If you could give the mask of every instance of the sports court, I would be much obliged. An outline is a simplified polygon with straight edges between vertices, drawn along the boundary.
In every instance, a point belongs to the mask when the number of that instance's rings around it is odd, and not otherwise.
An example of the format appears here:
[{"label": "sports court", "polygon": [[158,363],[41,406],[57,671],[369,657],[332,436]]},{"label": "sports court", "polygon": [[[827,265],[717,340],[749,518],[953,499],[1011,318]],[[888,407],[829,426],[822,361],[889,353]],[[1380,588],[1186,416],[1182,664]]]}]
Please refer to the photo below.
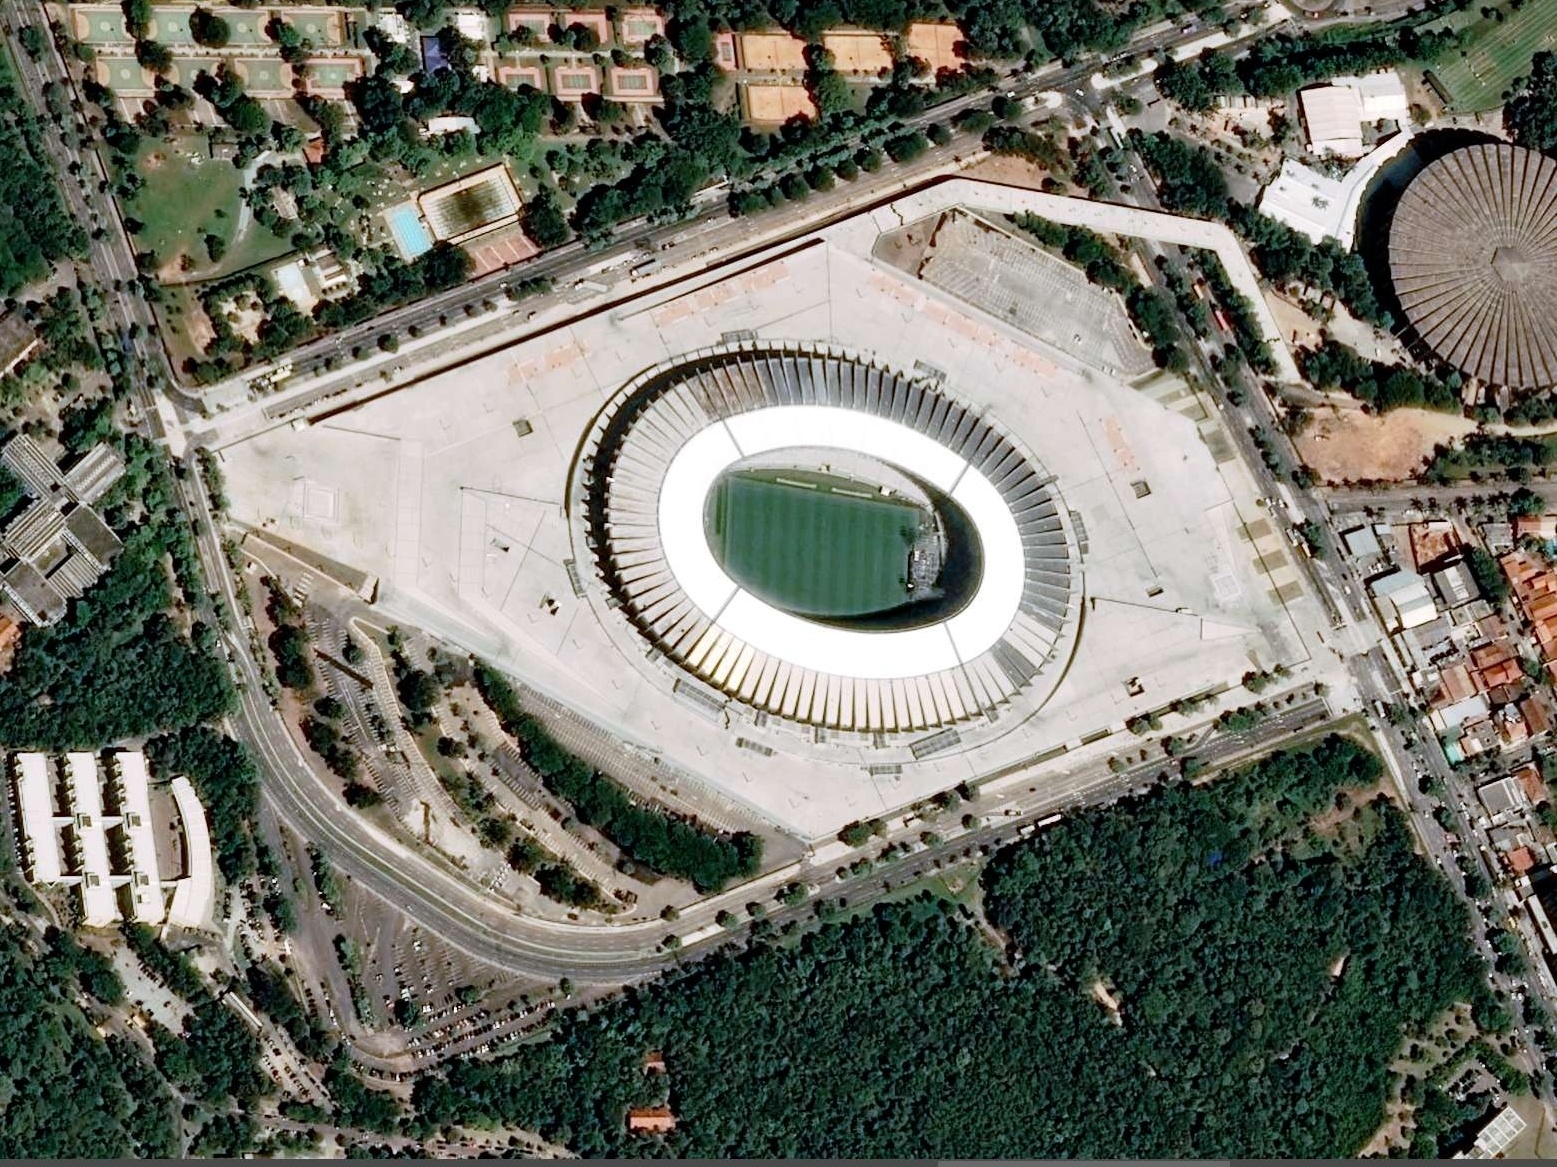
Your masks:
[{"label": "sports court", "polygon": [[363,62],[356,58],[338,58],[330,60],[311,60],[306,67],[306,85],[309,92],[325,96],[341,96],[347,84],[363,73]]},{"label": "sports court", "polygon": [[941,69],[958,70],[964,63],[957,50],[964,39],[960,29],[954,24],[934,22],[914,22],[909,25],[905,41],[907,56],[927,62],[933,74]]},{"label": "sports court", "polygon": [[231,61],[231,66],[240,78],[249,94],[256,97],[288,97],[293,91],[290,66],[274,58],[239,58]]},{"label": "sports court", "polygon": [[740,56],[740,68],[752,72],[800,72],[806,69],[804,54],[805,41],[786,33],[746,33],[739,36]]},{"label": "sports court", "polygon": [[863,32],[825,33],[822,38],[823,48],[833,56],[834,67],[837,72],[849,75],[874,75],[892,67],[892,57],[881,34]]},{"label": "sports court", "polygon": [[190,10],[181,10],[162,8],[154,9],[147,38],[171,46],[190,46],[196,43],[189,27]]},{"label": "sports court", "polygon": [[155,89],[154,78],[150,71],[142,68],[133,58],[121,57],[99,57],[96,63],[97,78],[99,82],[122,97],[153,93]]},{"label": "sports court", "polygon": [[1452,109],[1465,112],[1481,112],[1498,108],[1512,83],[1529,74],[1534,54],[1557,50],[1557,3],[1527,2],[1516,11],[1506,1],[1490,9],[1495,15],[1482,15],[1482,9],[1465,9],[1428,26],[1433,30],[1450,29],[1461,31],[1464,48],[1450,52],[1428,70],[1446,92]]},{"label": "sports court", "polygon": [[781,125],[795,115],[813,119],[818,111],[808,90],[802,85],[753,85],[741,86],[741,98],[744,120],[750,123]]},{"label": "sports court", "polygon": [[72,21],[76,38],[94,46],[121,44],[128,45],[133,42],[126,29],[122,11],[116,6],[72,8]]},{"label": "sports court", "polygon": [[228,26],[229,34],[228,46],[238,47],[270,44],[271,40],[265,30],[265,26],[268,21],[268,13],[261,11],[256,12],[230,11],[224,9],[222,15]]},{"label": "sports court", "polygon": [[315,47],[336,47],[344,43],[340,14],[323,12],[295,12],[280,17]]},{"label": "sports court", "polygon": [[223,62],[217,58],[207,57],[175,57],[169,75],[169,80],[191,89],[199,73],[204,72],[214,76]]},{"label": "sports court", "polygon": [[868,488],[828,475],[787,471],[736,472],[721,478],[711,497],[707,522],[708,536],[717,559],[732,578],[775,606],[799,614],[827,617],[859,616],[896,609],[912,597],[907,587],[908,553],[919,531],[922,512],[913,504],[868,493]]}]

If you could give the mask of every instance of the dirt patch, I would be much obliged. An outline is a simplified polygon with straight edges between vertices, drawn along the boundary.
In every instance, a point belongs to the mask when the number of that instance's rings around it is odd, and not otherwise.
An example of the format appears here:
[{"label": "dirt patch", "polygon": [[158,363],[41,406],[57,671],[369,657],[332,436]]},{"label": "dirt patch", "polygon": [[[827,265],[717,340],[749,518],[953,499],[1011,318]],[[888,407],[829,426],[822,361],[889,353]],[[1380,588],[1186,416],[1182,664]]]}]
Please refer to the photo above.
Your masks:
[{"label": "dirt patch", "polygon": [[1301,458],[1325,484],[1408,480],[1420,471],[1436,446],[1474,431],[1475,423],[1463,417],[1425,410],[1401,409],[1379,416],[1352,409],[1319,407],[1295,443]]},{"label": "dirt patch", "polygon": [[264,306],[257,296],[250,294],[244,294],[224,306],[225,314],[233,332],[256,345],[259,341],[259,332],[267,318]]},{"label": "dirt patch", "polygon": [[1295,347],[1317,347],[1322,341],[1322,325],[1300,307],[1286,297],[1267,291],[1264,298],[1284,339]]},{"label": "dirt patch", "polygon": [[159,152],[153,152],[145,157],[141,162],[141,166],[148,171],[154,171],[161,168],[166,160],[166,156]]},{"label": "dirt patch", "polygon": [[196,300],[191,303],[183,315],[182,320],[185,334],[189,342],[197,352],[204,353],[215,338],[215,330],[209,317]]},{"label": "dirt patch", "polygon": [[996,155],[981,160],[964,172],[971,179],[998,183],[1033,190],[1040,190],[1047,172],[1033,163],[1013,156]]},{"label": "dirt patch", "polygon": [[158,282],[165,284],[172,284],[182,282],[193,265],[186,251],[180,249],[157,268],[156,275]]}]

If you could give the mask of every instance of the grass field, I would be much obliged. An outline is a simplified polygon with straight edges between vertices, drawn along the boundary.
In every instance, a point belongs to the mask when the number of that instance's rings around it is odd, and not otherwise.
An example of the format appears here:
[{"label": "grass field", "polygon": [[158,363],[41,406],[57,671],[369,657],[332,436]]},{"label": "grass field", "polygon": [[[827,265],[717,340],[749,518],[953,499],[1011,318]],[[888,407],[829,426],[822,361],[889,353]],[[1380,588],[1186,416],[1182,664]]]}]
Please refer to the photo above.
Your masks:
[{"label": "grass field", "polygon": [[[291,246],[251,220],[241,239],[235,237],[240,220],[240,173],[228,161],[204,158],[204,145],[193,140],[171,145],[149,140],[137,156],[137,167],[146,183],[125,211],[143,225],[135,240],[139,250],[155,252],[160,265],[168,266],[168,278],[205,278],[234,271],[287,253]],[[219,236],[228,247],[219,265],[210,263],[203,238],[208,234]],[[178,256],[188,254],[193,266],[185,271],[179,267]]]},{"label": "grass field", "polygon": [[1504,94],[1517,79],[1529,75],[1532,57],[1539,52],[1557,50],[1557,3],[1552,0],[1527,0],[1518,11],[1513,11],[1507,0],[1484,9],[1497,15],[1482,15],[1483,7],[1471,8],[1434,23],[1429,27],[1463,29],[1464,47],[1432,67],[1431,72],[1447,93],[1451,109],[1461,112],[1491,111],[1503,104]]},{"label": "grass field", "polygon": [[708,520],[710,541],[719,560],[734,579],[773,605],[798,614],[826,617],[862,616],[899,607],[911,598],[906,585],[908,551],[919,527],[922,512],[912,504],[839,491],[858,487],[817,474],[750,472],[727,475],[716,487]]}]

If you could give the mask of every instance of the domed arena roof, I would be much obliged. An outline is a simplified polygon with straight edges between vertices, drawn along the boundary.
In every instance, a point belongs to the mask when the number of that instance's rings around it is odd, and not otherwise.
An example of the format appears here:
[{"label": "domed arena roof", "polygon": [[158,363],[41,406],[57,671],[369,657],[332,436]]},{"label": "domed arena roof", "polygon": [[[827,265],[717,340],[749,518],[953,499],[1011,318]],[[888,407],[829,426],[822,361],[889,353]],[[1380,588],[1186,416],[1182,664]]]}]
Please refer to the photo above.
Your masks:
[{"label": "domed arena roof", "polygon": [[1458,149],[1431,163],[1408,185],[1396,209],[1389,239],[1390,268],[1396,294],[1412,327],[1443,360],[1482,381],[1518,389],[1557,385],[1557,161],[1531,150],[1496,142]]}]

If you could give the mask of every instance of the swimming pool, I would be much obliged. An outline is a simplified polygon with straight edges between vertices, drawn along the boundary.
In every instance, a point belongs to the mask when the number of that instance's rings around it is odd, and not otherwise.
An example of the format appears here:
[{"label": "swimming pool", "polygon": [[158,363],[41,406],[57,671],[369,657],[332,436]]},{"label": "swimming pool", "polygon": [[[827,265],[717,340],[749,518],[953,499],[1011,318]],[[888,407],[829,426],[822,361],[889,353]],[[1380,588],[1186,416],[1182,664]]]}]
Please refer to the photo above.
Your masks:
[{"label": "swimming pool", "polygon": [[409,261],[431,250],[434,245],[434,241],[422,221],[415,204],[404,203],[385,211],[385,219],[395,243],[404,258]]}]

